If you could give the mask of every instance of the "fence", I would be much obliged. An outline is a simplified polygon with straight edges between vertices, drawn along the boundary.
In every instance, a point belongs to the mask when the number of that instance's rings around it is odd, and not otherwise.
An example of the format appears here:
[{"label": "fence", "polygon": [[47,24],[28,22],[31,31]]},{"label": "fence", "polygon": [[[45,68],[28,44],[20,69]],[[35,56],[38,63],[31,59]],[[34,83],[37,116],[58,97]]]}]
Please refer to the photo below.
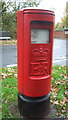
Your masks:
[{"label": "fence", "polygon": [[64,39],[68,39],[68,30],[67,32],[65,31],[54,31],[54,37],[57,38]]}]

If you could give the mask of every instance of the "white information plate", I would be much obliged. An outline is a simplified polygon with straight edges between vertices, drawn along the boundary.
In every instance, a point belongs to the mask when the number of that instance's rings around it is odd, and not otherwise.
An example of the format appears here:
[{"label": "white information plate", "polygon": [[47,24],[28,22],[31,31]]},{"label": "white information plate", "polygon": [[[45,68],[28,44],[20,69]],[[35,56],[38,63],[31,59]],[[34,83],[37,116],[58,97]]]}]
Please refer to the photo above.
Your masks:
[{"label": "white information plate", "polygon": [[31,29],[31,43],[49,43],[49,30],[47,29]]}]

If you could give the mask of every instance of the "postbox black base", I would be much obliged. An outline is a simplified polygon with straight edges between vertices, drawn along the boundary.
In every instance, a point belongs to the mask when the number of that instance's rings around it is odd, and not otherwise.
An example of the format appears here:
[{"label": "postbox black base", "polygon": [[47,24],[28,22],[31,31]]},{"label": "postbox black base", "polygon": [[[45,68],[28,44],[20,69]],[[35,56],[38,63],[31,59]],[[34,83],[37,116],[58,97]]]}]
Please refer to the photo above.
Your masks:
[{"label": "postbox black base", "polygon": [[49,113],[50,109],[50,94],[47,95],[42,97],[28,97],[23,95],[19,93],[18,96],[18,108],[21,116],[22,115],[24,116],[22,117],[29,118],[43,118]]}]

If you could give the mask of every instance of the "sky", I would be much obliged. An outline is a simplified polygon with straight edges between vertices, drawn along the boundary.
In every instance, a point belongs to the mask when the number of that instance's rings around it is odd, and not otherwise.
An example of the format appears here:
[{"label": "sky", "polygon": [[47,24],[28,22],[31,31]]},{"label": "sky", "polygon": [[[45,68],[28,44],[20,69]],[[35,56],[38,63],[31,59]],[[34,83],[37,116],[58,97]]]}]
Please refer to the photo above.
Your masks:
[{"label": "sky", "polygon": [[[52,10],[55,12],[55,23],[60,22],[62,17],[64,16],[66,4],[66,1],[68,1],[68,0],[39,0],[37,0],[41,2],[40,3],[39,8],[43,9]],[[11,0],[9,1],[14,1],[18,2],[21,1],[19,2],[26,1],[35,1],[33,0]]]},{"label": "sky", "polygon": [[68,1],[68,0],[41,0],[40,5],[40,7],[45,9],[52,10],[55,12],[55,23],[60,22],[62,17],[64,16],[65,9],[66,5],[66,1]]}]

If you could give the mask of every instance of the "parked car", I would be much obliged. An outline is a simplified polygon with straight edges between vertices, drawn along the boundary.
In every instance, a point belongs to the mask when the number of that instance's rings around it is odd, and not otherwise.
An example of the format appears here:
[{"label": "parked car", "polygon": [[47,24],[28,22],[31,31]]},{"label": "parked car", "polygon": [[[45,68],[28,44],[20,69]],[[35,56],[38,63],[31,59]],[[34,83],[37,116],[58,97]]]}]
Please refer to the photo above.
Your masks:
[{"label": "parked car", "polygon": [[11,39],[10,32],[8,31],[0,31],[0,40],[10,40]]}]

